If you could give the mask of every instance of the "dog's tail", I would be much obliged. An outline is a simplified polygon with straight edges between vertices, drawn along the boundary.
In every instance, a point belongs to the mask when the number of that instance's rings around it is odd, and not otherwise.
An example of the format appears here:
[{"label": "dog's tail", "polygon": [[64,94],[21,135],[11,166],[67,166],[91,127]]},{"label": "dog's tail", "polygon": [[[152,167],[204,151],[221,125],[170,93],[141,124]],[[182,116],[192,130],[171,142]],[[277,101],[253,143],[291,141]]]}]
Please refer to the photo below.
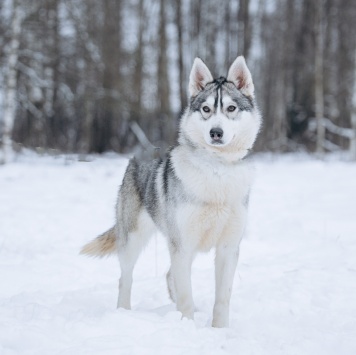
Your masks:
[{"label": "dog's tail", "polygon": [[115,228],[113,227],[107,231],[96,238],[87,244],[82,247],[80,254],[84,254],[90,256],[102,258],[102,257],[107,256],[116,252],[117,251],[116,242]]}]

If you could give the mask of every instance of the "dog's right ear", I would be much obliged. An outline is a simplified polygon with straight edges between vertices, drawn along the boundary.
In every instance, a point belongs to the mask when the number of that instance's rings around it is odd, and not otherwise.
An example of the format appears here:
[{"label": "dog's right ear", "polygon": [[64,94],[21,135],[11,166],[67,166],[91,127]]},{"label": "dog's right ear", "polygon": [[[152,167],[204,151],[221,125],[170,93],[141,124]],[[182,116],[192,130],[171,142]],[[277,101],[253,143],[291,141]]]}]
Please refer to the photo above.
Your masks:
[{"label": "dog's right ear", "polygon": [[196,96],[201,90],[203,90],[207,83],[212,82],[213,80],[212,74],[210,72],[208,68],[205,64],[201,59],[197,57],[194,61],[190,74],[189,83],[189,96],[192,97]]}]

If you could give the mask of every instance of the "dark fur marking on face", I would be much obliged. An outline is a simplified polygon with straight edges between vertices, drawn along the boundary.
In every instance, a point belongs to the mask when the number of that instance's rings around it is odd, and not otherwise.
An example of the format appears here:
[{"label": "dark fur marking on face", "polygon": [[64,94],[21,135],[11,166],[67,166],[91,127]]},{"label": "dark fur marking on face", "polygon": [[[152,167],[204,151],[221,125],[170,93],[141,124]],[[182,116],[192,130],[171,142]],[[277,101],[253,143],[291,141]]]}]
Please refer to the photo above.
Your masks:
[{"label": "dark fur marking on face", "polygon": [[200,111],[201,107],[201,106],[213,92],[213,86],[212,88],[213,83],[210,83],[206,85],[206,87],[195,96],[190,98],[190,111],[193,112]]},{"label": "dark fur marking on face", "polygon": [[200,112],[202,104],[207,100],[207,98],[215,93],[214,107],[217,108],[218,104],[219,90],[221,90],[220,99],[220,104],[222,109],[223,105],[223,100],[224,92],[226,92],[236,104],[240,112],[241,111],[246,111],[250,112],[255,108],[254,99],[241,93],[241,92],[233,83],[229,81],[224,77],[220,77],[212,82],[207,84],[204,89],[195,96],[190,99],[190,111],[193,112],[199,111]]},{"label": "dark fur marking on face", "polygon": [[[214,106],[216,110],[218,106],[219,90],[221,90],[222,87],[225,82],[227,81],[225,77],[221,77],[219,78],[214,80],[216,94],[214,102]],[[222,95],[220,95],[220,106],[222,109]]]},{"label": "dark fur marking on face", "polygon": [[216,90],[220,89],[221,88],[223,84],[227,82],[227,79],[226,78],[221,76],[222,77],[218,77],[220,78],[214,80],[213,84],[217,85],[216,86]]},{"label": "dark fur marking on face", "polygon": [[227,80],[223,87],[223,91],[226,91],[227,93],[236,104],[240,112],[241,111],[246,111],[251,112],[254,108],[254,102],[253,98],[245,95],[240,92],[232,82],[229,82]]}]

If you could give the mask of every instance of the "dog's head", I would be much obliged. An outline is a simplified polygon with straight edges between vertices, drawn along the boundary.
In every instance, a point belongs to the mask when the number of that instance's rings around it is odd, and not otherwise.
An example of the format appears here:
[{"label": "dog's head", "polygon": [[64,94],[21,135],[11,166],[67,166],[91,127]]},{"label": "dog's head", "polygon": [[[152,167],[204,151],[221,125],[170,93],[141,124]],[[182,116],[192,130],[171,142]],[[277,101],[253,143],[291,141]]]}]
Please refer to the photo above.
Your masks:
[{"label": "dog's head", "polygon": [[218,154],[230,161],[236,161],[242,159],[252,147],[260,128],[261,118],[254,97],[254,87],[251,75],[243,57],[239,56],[230,67],[227,78],[221,77],[214,80],[209,70],[202,60],[198,58],[195,59],[190,75],[189,86],[189,95],[190,103],[182,119],[180,129],[180,142]]}]

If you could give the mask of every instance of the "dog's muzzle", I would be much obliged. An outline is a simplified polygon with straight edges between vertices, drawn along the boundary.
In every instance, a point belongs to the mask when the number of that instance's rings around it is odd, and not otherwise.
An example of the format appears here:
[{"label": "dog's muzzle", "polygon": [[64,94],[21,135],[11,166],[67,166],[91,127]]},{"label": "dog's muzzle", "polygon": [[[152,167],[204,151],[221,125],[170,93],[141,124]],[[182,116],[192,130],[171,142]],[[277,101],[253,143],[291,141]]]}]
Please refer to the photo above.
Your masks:
[{"label": "dog's muzzle", "polygon": [[223,131],[221,128],[217,127],[211,129],[209,134],[212,139],[213,143],[222,143]]}]

